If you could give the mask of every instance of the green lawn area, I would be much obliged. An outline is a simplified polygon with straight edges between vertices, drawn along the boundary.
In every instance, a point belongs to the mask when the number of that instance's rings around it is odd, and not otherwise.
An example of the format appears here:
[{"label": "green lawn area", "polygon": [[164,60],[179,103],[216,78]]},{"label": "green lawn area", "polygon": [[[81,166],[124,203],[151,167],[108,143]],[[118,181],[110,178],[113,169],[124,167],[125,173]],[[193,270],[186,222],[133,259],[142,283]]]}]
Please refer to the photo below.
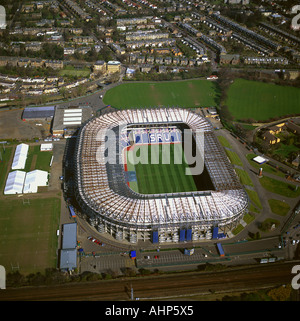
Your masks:
[{"label": "green lawn area", "polygon": [[217,137],[219,141],[223,147],[232,148],[231,144],[230,144],[226,138],[222,136],[217,136]]},{"label": "green lawn area", "polygon": [[268,201],[271,209],[273,213],[277,214],[278,215],[284,216],[289,212],[290,208],[290,206],[286,203],[282,201],[274,199],[269,199]]},{"label": "green lawn area", "polygon": [[269,191],[280,195],[293,198],[298,197],[300,196],[300,188],[296,189],[295,191],[296,185],[283,182],[266,176],[264,176],[258,180],[260,181],[260,182],[263,187]]},{"label": "green lawn area", "polygon": [[37,169],[46,171],[50,172],[50,163],[53,152],[51,151],[40,151],[40,145],[34,145],[36,146],[31,146],[30,145],[28,154],[24,171],[29,172],[29,171]]},{"label": "green lawn area", "polygon": [[246,171],[243,170],[238,168],[235,168],[235,170],[240,180],[243,185],[254,186],[251,179]]},{"label": "green lawn area", "polygon": [[227,96],[225,103],[228,107],[230,112],[236,121],[250,118],[263,121],[275,117],[283,116],[289,114],[299,113],[300,88],[283,86],[255,81],[251,81],[242,79],[235,79],[228,89]]},{"label": "green lawn area", "polygon": [[[258,170],[259,168],[263,168],[263,172],[265,172],[269,173],[274,174],[281,177],[285,177],[285,174],[273,167],[267,164],[268,163],[263,164],[259,164],[252,160],[252,159],[258,155],[251,153],[249,154],[247,154],[246,157],[248,160],[251,166],[255,167]],[[256,172],[258,173],[258,171]]]},{"label": "green lawn area", "polygon": [[72,66],[67,66],[63,69],[59,71],[59,76],[64,77],[62,76],[67,76],[82,78],[86,77],[85,78],[89,77],[89,76],[91,72],[90,68],[86,67],[87,68],[83,68],[77,69]]},{"label": "green lawn area", "polygon": [[294,145],[287,145],[282,143],[278,143],[280,144],[273,153],[281,156],[285,158],[287,158],[291,152],[297,152],[299,149]]},{"label": "green lawn area", "polygon": [[25,274],[37,272],[44,272],[45,268],[56,268],[58,239],[56,233],[59,226],[60,208],[60,198],[46,198],[30,199],[30,204],[23,204],[23,199],[12,196],[1,200],[0,205],[0,243],[1,245],[0,258],[1,265],[5,266],[7,273],[11,271],[11,265],[15,266],[19,265],[21,273]]},{"label": "green lawn area", "polygon": [[232,151],[225,149],[225,151],[232,164],[240,166],[243,166],[243,163],[242,162],[236,153]]},{"label": "green lawn area", "polygon": [[9,162],[12,156],[13,151],[13,147],[5,147],[5,153],[2,147],[0,147],[1,154],[2,156],[2,160],[0,160],[0,192],[2,193],[4,189],[6,180],[6,175],[8,171],[8,168]]},{"label": "green lawn area", "polygon": [[260,209],[262,209],[262,206],[259,198],[257,192],[249,189],[246,189],[246,191],[250,199],[254,205]]},{"label": "green lawn area", "polygon": [[164,82],[152,83],[154,82],[144,83],[128,83],[122,84],[107,91],[103,99],[104,103],[120,109],[152,107],[157,106],[166,106],[193,107],[202,106],[207,107],[212,106],[216,106],[216,84],[207,80],[187,80],[189,81]]},{"label": "green lawn area", "polygon": [[[130,183],[130,187],[137,192],[144,194],[168,193],[179,192],[196,191],[197,189],[192,175],[186,175],[185,171],[188,166],[183,160],[181,164],[175,164],[174,159],[174,154],[180,155],[182,152],[182,144],[174,144],[166,145],[160,144],[158,145],[140,145],[138,150],[131,150],[127,151],[127,170],[130,171],[134,170],[136,173],[137,182]],[[163,163],[163,148],[167,146],[170,147],[170,161],[166,164]],[[159,157],[155,164],[153,157]],[[136,187],[139,190],[135,190]]]}]

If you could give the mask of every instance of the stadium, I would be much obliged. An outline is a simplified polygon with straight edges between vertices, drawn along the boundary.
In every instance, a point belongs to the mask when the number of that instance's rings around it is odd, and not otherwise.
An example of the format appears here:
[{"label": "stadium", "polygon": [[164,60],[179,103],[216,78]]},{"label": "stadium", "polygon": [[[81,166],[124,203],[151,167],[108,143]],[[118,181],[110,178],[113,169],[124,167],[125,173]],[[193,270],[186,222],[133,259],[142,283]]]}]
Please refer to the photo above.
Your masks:
[{"label": "stadium", "polygon": [[[78,133],[75,151],[75,196],[81,211],[92,225],[101,233],[108,233],[118,241],[127,241],[132,244],[149,240],[153,243],[196,241],[212,238],[212,229],[217,226],[223,234],[234,228],[248,209],[248,196],[239,181],[222,147],[216,137],[210,124],[205,118],[190,110],[178,108],[156,108],[154,109],[122,110],[95,117],[82,126]],[[129,163],[129,152],[148,149],[156,145],[155,153],[160,154],[164,145],[168,145],[171,156],[184,150],[185,137],[184,130],[190,130],[193,144],[193,155],[200,150],[204,150],[204,167],[202,173],[195,175],[185,175],[185,171],[193,167],[184,161],[178,164],[171,160],[168,164],[146,164]],[[115,162],[107,161],[108,152],[115,149]],[[195,134],[199,131],[203,133],[202,140]],[[109,133],[113,132],[115,139],[109,139]]]}]

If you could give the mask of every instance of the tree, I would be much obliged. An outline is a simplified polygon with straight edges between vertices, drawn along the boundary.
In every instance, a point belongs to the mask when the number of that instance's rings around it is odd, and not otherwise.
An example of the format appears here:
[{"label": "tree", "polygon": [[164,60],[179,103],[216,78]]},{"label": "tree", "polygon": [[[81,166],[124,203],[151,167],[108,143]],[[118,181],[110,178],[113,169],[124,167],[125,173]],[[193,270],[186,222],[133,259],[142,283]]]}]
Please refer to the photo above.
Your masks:
[{"label": "tree", "polygon": [[283,286],[270,290],[268,293],[268,295],[272,300],[277,301],[287,301],[289,298],[291,294],[291,285],[285,285],[287,286]]}]

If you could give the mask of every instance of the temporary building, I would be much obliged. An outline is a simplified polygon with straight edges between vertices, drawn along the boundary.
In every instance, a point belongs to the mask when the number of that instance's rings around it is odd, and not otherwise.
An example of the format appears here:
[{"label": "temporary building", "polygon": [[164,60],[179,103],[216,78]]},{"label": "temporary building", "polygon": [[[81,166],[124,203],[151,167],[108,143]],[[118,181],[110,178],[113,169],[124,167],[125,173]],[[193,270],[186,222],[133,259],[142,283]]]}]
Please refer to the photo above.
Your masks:
[{"label": "temporary building", "polygon": [[27,157],[29,146],[30,145],[24,144],[23,143],[18,145],[17,145],[12,165],[11,169],[12,168],[13,170],[20,169],[24,169],[25,167]]},{"label": "temporary building", "polygon": [[269,160],[265,158],[260,156],[256,156],[258,157],[253,158],[253,162],[254,161],[259,164],[262,164],[268,161]]},{"label": "temporary building", "polygon": [[45,144],[41,144],[40,149],[40,151],[52,151],[53,149],[53,144],[51,143],[43,143]]},{"label": "temporary building", "polygon": [[26,174],[25,172],[17,170],[17,171],[10,172],[7,179],[6,184],[4,191],[5,196],[6,195],[13,194],[21,194],[23,190],[23,186]]},{"label": "temporary building", "polygon": [[37,193],[39,185],[40,186],[47,186],[48,184],[48,172],[40,170],[33,170],[35,171],[28,172],[26,175],[23,191],[23,193]]}]

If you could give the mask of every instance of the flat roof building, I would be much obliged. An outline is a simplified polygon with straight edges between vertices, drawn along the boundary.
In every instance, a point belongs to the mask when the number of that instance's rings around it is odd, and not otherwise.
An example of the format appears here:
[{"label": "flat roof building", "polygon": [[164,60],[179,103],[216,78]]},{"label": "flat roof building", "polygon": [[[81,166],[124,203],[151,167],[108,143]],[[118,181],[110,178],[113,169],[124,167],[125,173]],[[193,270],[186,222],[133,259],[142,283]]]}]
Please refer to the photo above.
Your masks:
[{"label": "flat roof building", "polygon": [[52,131],[53,135],[59,137],[71,137],[72,135],[79,127],[93,116],[92,108],[89,106],[84,106],[80,107],[74,107],[67,109],[61,107],[56,109],[55,115],[53,120]]},{"label": "flat roof building", "polygon": [[60,255],[60,269],[69,271],[74,270],[77,266],[77,248],[76,250],[77,244],[77,223],[70,223],[68,224],[63,224],[62,245],[62,247]]},{"label": "flat roof building", "polygon": [[55,113],[55,106],[48,106],[44,107],[26,107],[23,112],[22,117],[23,120],[36,119],[42,119],[53,118]]}]

